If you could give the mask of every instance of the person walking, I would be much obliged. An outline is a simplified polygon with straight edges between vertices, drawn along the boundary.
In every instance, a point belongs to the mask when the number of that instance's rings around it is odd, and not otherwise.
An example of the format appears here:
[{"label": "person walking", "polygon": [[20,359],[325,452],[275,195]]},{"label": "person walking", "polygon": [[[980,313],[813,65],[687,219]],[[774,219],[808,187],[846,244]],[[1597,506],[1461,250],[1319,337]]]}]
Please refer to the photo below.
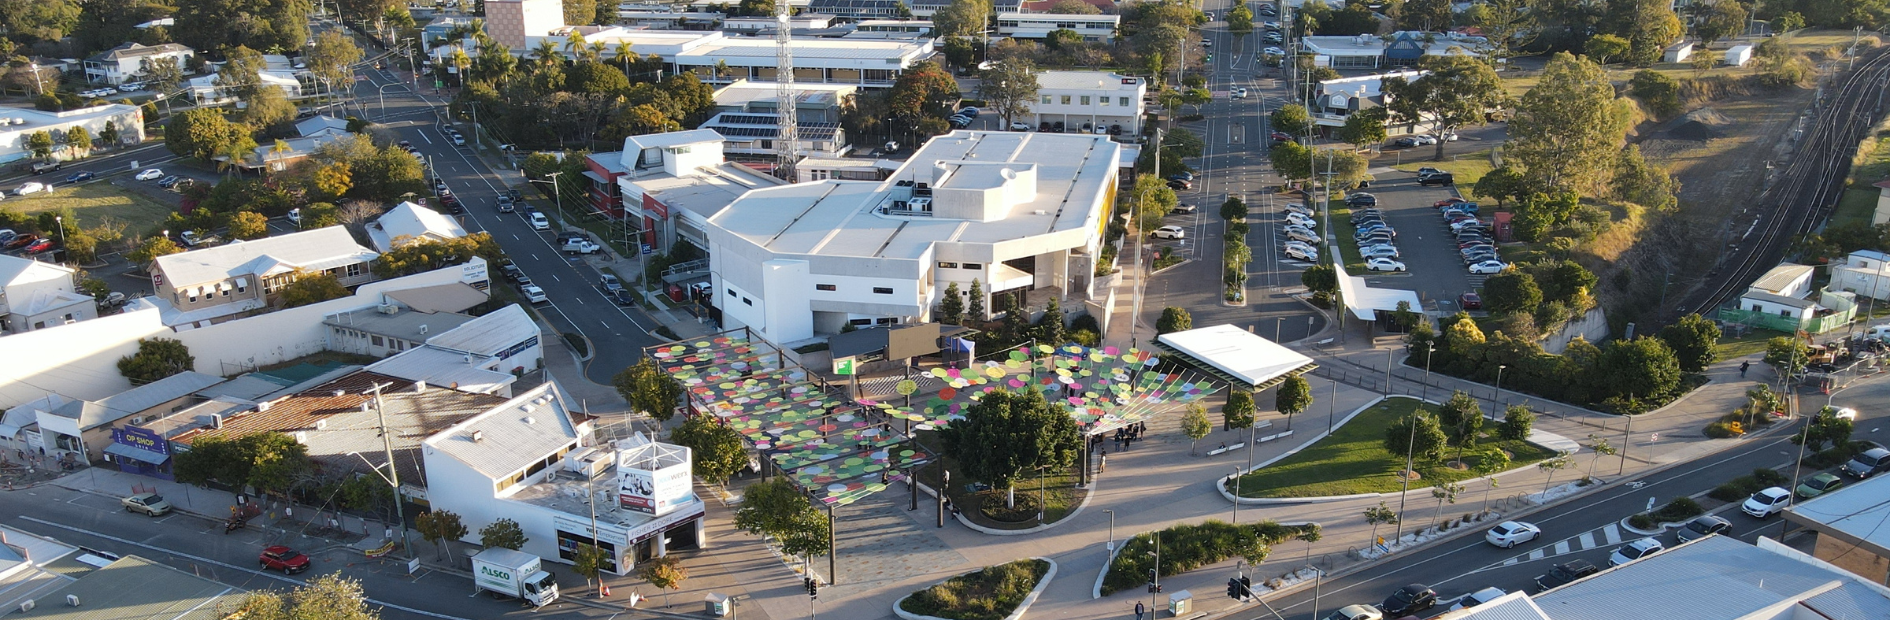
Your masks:
[{"label": "person walking", "polygon": [[1146,610],[1144,605],[1142,602],[1138,601],[1135,606],[1134,611],[1136,620],[1142,620]]},{"label": "person walking", "polygon": [[1098,462],[1097,473],[1102,473],[1106,466],[1107,451],[1105,449],[1101,454]]},{"label": "person walking", "polygon": [[1739,368],[1741,378],[1745,377],[1748,370],[1750,366],[1750,360],[1746,360],[1742,362]]}]

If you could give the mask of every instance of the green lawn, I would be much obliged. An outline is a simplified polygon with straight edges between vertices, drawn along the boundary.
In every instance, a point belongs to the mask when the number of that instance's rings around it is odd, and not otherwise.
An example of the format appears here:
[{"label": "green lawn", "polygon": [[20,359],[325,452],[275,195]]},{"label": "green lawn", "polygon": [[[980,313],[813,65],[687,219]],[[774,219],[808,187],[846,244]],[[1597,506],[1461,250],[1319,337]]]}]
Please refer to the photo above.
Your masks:
[{"label": "green lawn", "polygon": [[[1001,505],[1003,495],[1001,491],[974,492],[970,488],[970,478],[961,471],[953,458],[942,456],[941,460],[945,468],[952,472],[948,496],[959,512],[979,525],[999,529],[1027,529],[1038,525],[1034,510],[1027,510],[1029,517],[1018,521],[1000,521],[986,516],[978,507],[987,499]],[[1042,480],[1046,504],[1044,523],[1054,523],[1069,515],[1081,502],[1085,492],[1076,488],[1079,477],[1078,465],[1060,473],[1052,473]],[[1039,494],[1039,480],[1034,472],[1019,479],[1014,490],[1018,507],[1035,506]],[[940,487],[939,466],[925,466],[918,475],[920,481],[936,489]]]},{"label": "green lawn", "polygon": [[1467,197],[1471,196],[1471,189],[1480,178],[1494,169],[1491,158],[1491,149],[1451,156],[1442,162],[1430,161],[1435,147],[1419,147],[1407,151],[1406,159],[1418,158],[1394,166],[1395,169],[1414,173],[1421,167],[1433,167],[1453,173],[1454,179],[1459,191]]},{"label": "green lawn", "polygon": [[1331,220],[1337,229],[1338,245],[1345,270],[1349,274],[1362,274],[1365,270],[1364,260],[1360,254],[1355,238],[1356,227],[1352,223],[1350,217],[1350,208],[1340,199],[1332,199],[1328,205]]},{"label": "green lawn", "polygon": [[75,214],[81,227],[93,227],[107,219],[126,224],[128,233],[141,234],[146,231],[157,229],[174,209],[153,199],[115,186],[108,182],[96,182],[77,186],[62,187],[52,192],[43,192],[5,201],[0,207],[13,209],[28,215],[35,215],[42,212],[69,209]]},{"label": "green lawn", "polygon": [[1757,353],[1763,353],[1766,349],[1767,341],[1772,338],[1788,335],[1781,332],[1761,329],[1755,329],[1744,336],[1738,337],[1722,337],[1717,343],[1715,349],[1717,354],[1717,358],[1722,360],[1738,358]]},{"label": "green lawn", "polygon": [[[1243,477],[1239,483],[1241,497],[1307,497],[1400,491],[1401,483],[1396,474],[1403,466],[1403,461],[1382,447],[1385,429],[1401,417],[1409,415],[1419,405],[1415,399],[1399,398],[1388,400],[1362,412],[1332,434],[1291,456]],[[1510,468],[1522,467],[1554,456],[1552,451],[1526,442],[1486,441],[1481,445],[1498,447],[1513,454]],[[1440,463],[1419,463],[1415,466],[1422,479],[1412,483],[1412,488],[1430,487],[1440,481],[1457,481],[1476,477],[1471,471],[1451,469]],[[1473,467],[1477,459],[1466,457]],[[1454,449],[1446,455],[1454,456]]]}]

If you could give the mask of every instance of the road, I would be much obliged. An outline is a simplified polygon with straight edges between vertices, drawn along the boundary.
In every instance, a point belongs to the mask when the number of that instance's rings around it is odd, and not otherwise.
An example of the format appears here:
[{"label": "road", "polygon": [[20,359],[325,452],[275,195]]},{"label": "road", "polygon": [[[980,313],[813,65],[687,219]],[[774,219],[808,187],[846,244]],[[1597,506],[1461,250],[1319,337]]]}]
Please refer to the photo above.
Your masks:
[{"label": "road", "polygon": [[[586,375],[592,381],[607,384],[613,374],[638,360],[642,348],[667,340],[650,334],[660,323],[640,308],[615,305],[596,285],[602,274],[577,257],[564,255],[553,243],[554,233],[532,231],[521,210],[512,214],[498,213],[496,199],[518,175],[500,175],[474,153],[473,146],[455,147],[437,125],[445,103],[429,88],[418,93],[399,75],[365,66],[358,74],[358,112],[417,148],[430,161],[433,175],[444,179],[448,187],[468,207],[461,224],[469,231],[489,232],[507,254],[547,295],[551,301],[533,306],[560,333],[580,333],[591,340],[596,356],[586,367]],[[492,278],[494,287],[512,285],[495,271]],[[546,213],[555,219],[555,209]]]}]

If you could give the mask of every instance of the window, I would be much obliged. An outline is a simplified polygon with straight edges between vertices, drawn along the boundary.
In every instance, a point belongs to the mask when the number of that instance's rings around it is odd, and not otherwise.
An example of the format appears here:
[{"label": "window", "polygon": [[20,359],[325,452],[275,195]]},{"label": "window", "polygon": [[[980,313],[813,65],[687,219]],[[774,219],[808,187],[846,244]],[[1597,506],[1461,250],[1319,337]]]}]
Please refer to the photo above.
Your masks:
[{"label": "window", "polygon": [[873,324],[873,319],[853,319],[849,321],[849,323],[856,326],[868,326]]},{"label": "window", "polygon": [[198,289],[193,288],[187,290],[188,296],[188,301],[193,303],[198,300]]},{"label": "window", "polygon": [[1111,99],[1105,96],[1103,97],[1099,97],[1099,101],[1100,105],[1105,106],[1111,106]]},{"label": "window", "polygon": [[1118,97],[1118,105],[1125,107],[1130,106],[1128,97]]},{"label": "window", "polygon": [[952,269],[959,268],[959,264],[954,262],[944,262],[942,261],[937,263],[938,268],[950,268]]},{"label": "window", "polygon": [[225,286],[219,285],[218,289],[220,292],[222,297],[229,297],[231,293],[231,290]]},{"label": "window", "polygon": [[246,293],[247,287],[247,278],[238,278],[236,281],[236,290],[238,294]]},{"label": "window", "polygon": [[972,270],[982,270],[983,268],[981,263],[963,263],[962,266],[963,269]]},{"label": "window", "polygon": [[893,289],[889,287],[874,287],[872,291],[876,294],[893,294]]},{"label": "window", "polygon": [[1791,314],[1789,310],[1782,309],[1780,312],[1780,317],[1790,318]]},{"label": "window", "polygon": [[521,482],[524,478],[525,473],[521,471],[513,474],[506,478],[495,482],[495,492],[501,492]]},{"label": "window", "polygon": [[1048,95],[1043,95],[1041,98],[1041,104],[1048,105],[1052,103],[1052,96]]},{"label": "window", "polygon": [[1080,96],[1080,104],[1086,106],[1091,105],[1091,96]]},{"label": "window", "polygon": [[753,303],[751,299],[746,297],[742,297],[741,299],[744,304],[751,306],[753,306]]},{"label": "window", "polygon": [[383,337],[377,335],[371,337],[371,342],[373,346],[384,346],[384,341]]},{"label": "window", "polygon": [[1062,95],[1060,100],[1062,105],[1069,105],[1071,102],[1071,96],[1067,95]]},{"label": "window", "polygon": [[352,278],[361,276],[361,264],[358,263],[347,265],[346,269],[347,277]]},{"label": "window", "polygon": [[737,297],[737,294],[731,289],[726,289],[726,292],[728,296],[733,297]]},{"label": "window", "polygon": [[820,291],[837,291],[837,286],[832,284],[817,284],[816,289]]}]

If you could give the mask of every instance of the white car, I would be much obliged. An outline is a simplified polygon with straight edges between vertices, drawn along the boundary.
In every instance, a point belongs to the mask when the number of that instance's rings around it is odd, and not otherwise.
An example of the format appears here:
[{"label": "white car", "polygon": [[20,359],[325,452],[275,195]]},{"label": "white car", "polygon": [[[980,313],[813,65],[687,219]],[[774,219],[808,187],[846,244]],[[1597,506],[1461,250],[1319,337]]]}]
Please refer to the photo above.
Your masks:
[{"label": "white car", "polygon": [[1317,228],[1317,223],[1311,218],[1307,216],[1292,212],[1288,212],[1285,217],[1285,221],[1290,225],[1297,225],[1309,228]]},{"label": "white car", "polygon": [[165,175],[161,169],[154,168],[147,169],[137,174],[134,178],[139,181],[145,181],[159,179]]},{"label": "white car", "polygon": [[1299,203],[1288,203],[1284,208],[1285,212],[1290,213],[1296,213],[1310,218],[1313,214],[1312,210],[1303,204]]},{"label": "white car", "polygon": [[1231,95],[1232,98],[1245,98],[1248,93],[1247,89],[1243,87],[1232,88]]},{"label": "white car", "polygon": [[1305,261],[1319,261],[1318,252],[1310,248],[1291,246],[1284,247],[1283,253],[1285,257]]},{"label": "white car", "polygon": [[1486,541],[1493,545],[1504,548],[1512,548],[1518,544],[1535,540],[1539,538],[1542,532],[1538,527],[1530,523],[1514,521],[1507,521],[1499,524],[1486,532]]},{"label": "white car", "polygon": [[544,291],[539,287],[535,285],[527,285],[520,289],[529,302],[535,304],[548,302],[548,298]]},{"label": "white car", "polygon": [[299,208],[295,208],[288,211],[287,216],[288,220],[299,228],[302,221],[302,216]]},{"label": "white car", "polygon": [[1657,553],[1664,550],[1664,545],[1658,540],[1651,537],[1636,540],[1614,550],[1609,559],[1610,567],[1620,566]]},{"label": "white car", "polygon": [[1151,236],[1156,238],[1171,239],[1181,239],[1185,238],[1185,233],[1181,227],[1177,226],[1164,226],[1152,231]]},{"label": "white car", "polygon": [[1286,55],[1285,51],[1281,47],[1271,46],[1265,48],[1262,53],[1267,56],[1275,56],[1282,57]]},{"label": "white car", "polygon": [[1434,145],[1438,143],[1438,141],[1436,137],[1426,134],[1416,134],[1412,136],[1419,146]]},{"label": "white car", "polygon": [[48,190],[48,186],[39,182],[27,182],[19,187],[16,191],[16,195],[22,196]]},{"label": "white car", "polygon": [[548,219],[543,213],[537,212],[533,212],[530,216],[530,224],[532,229],[536,231],[543,231],[550,230]]},{"label": "white car", "polygon": [[1366,267],[1368,271],[1379,271],[1402,272],[1406,271],[1406,267],[1404,263],[1387,258],[1372,258],[1366,262]]},{"label": "white car", "polygon": [[1857,419],[1858,413],[1856,409],[1845,407],[1833,407],[1826,410],[1836,419],[1841,419],[1853,421]]},{"label": "white car", "polygon": [[1500,261],[1494,260],[1486,260],[1470,265],[1467,270],[1473,274],[1495,274],[1500,272],[1508,266]]},{"label": "white car", "polygon": [[1012,131],[1030,131],[1032,127],[1030,124],[1019,121],[1014,121],[1010,123],[1009,128]]},{"label": "white car", "polygon": [[1385,258],[1396,259],[1401,257],[1399,250],[1395,246],[1388,244],[1376,244],[1360,248],[1360,255],[1365,258]]},{"label": "white car", "polygon": [[1448,611],[1456,611],[1476,607],[1490,602],[1506,594],[1503,590],[1493,587],[1488,587],[1466,595],[1451,607]]},{"label": "white car", "polygon": [[1791,504],[1791,493],[1781,487],[1769,487],[1753,494],[1741,506],[1742,511],[1753,517],[1763,519],[1780,512]]}]

